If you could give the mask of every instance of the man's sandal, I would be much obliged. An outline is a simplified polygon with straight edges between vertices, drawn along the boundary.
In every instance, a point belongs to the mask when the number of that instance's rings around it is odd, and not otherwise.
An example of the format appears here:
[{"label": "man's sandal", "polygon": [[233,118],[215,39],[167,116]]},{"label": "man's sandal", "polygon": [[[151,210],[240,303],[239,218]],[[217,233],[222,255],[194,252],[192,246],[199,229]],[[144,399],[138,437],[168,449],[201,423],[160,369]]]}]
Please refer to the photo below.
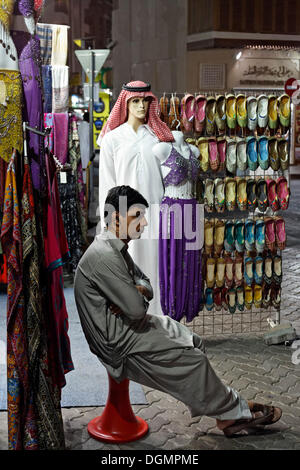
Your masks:
[{"label": "man's sandal", "polygon": [[262,416],[254,417],[255,415],[250,419],[246,419],[238,420],[233,424],[227,427],[222,430],[226,437],[232,437],[237,433],[243,430],[254,427],[257,425],[264,425],[273,424],[280,419],[282,412],[280,408],[275,407],[266,405],[262,405],[257,403],[253,403],[253,407],[251,409],[252,413],[258,412],[262,413]]}]

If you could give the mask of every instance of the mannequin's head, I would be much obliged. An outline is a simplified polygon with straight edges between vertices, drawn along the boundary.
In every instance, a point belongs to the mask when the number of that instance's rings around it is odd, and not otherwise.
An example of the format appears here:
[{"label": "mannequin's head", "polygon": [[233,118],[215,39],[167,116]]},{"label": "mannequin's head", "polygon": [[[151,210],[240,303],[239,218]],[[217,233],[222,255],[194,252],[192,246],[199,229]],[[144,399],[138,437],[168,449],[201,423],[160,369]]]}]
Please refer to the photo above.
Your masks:
[{"label": "mannequin's head", "polygon": [[151,98],[147,97],[136,96],[131,98],[127,101],[127,120],[131,119],[138,120],[142,122],[144,122],[147,120],[149,105]]}]

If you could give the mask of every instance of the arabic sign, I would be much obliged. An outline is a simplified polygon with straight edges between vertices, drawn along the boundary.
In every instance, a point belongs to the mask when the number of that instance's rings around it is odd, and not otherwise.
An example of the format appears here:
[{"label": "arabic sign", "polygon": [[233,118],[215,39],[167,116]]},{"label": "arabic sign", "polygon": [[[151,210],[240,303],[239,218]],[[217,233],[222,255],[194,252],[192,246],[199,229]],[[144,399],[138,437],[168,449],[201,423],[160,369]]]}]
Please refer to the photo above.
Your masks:
[{"label": "arabic sign", "polygon": [[282,79],[283,78],[287,78],[291,76],[293,72],[292,70],[283,65],[274,65],[276,66],[263,65],[259,66],[255,65],[250,65],[249,63],[248,68],[248,69],[243,71],[243,76],[248,78],[249,76],[262,77],[270,77]]},{"label": "arabic sign", "polygon": [[270,88],[275,87],[284,87],[286,81],[290,78],[296,77],[296,79],[300,78],[298,67],[299,67],[299,61],[287,59],[267,59],[259,58],[255,59],[251,58],[246,58],[243,60],[238,60],[234,68],[232,77],[235,84],[235,86],[241,85],[254,86],[265,86]]}]

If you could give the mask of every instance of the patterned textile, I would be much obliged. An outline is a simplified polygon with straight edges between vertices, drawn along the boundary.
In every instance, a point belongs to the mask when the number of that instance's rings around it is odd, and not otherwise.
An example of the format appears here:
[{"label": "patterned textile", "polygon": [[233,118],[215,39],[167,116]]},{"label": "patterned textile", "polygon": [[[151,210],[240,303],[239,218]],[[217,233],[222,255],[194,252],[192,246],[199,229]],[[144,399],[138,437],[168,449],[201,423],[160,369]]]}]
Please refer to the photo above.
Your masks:
[{"label": "patterned textile", "polygon": [[68,27],[60,25],[52,25],[52,48],[51,65],[60,65],[65,66],[67,62],[68,44]]},{"label": "patterned textile", "polygon": [[[41,73],[41,63],[40,44],[38,36],[32,36],[28,33],[20,31],[13,31],[12,35],[18,51],[19,65],[23,83],[24,98],[23,117],[23,121],[28,122],[31,127],[43,130],[43,101],[42,97],[43,91],[43,87]],[[45,169],[43,143],[42,137],[28,130],[27,135],[27,149],[30,161],[33,185],[36,190],[44,192],[46,180],[45,175]]]},{"label": "patterned textile", "polygon": [[53,153],[54,147],[54,133],[53,129],[54,123],[54,118],[52,113],[45,113],[44,116],[44,128],[52,128],[52,129],[51,133],[47,136],[45,138],[44,142],[45,148],[49,148],[47,149],[52,153]]},{"label": "patterned textile", "polygon": [[69,101],[69,66],[52,65],[52,113],[63,113],[68,111]]},{"label": "patterned textile", "polygon": [[[1,49],[0,58],[0,69],[11,70],[19,71],[18,65],[18,61],[16,48],[12,38],[8,30],[6,30],[4,26],[0,21],[0,46],[2,45]],[[0,97],[0,102],[2,102],[1,99]],[[1,90],[0,93],[1,96]]]},{"label": "patterned textile", "polygon": [[24,16],[24,21],[28,31],[31,35],[34,35],[35,33],[36,28],[34,14],[35,16],[34,5],[34,0],[16,0],[14,12],[16,15],[20,14]]},{"label": "patterned textile", "polygon": [[46,158],[46,164],[48,183],[47,207],[44,208],[43,223],[45,262],[45,266],[49,274],[48,293],[48,297],[52,301],[48,303],[49,315],[49,324],[48,331],[51,338],[50,346],[52,357],[55,357],[55,367],[53,379],[57,386],[63,387],[66,383],[64,374],[74,369],[71,356],[70,345],[68,334],[68,315],[65,302],[63,287],[62,265],[69,259],[70,255],[64,228],[60,206],[58,187],[55,164],[52,155],[48,154]]},{"label": "patterned textile", "polygon": [[54,133],[53,137],[54,141],[54,154],[63,165],[67,162],[68,154],[68,128],[69,118],[68,113],[53,113],[53,129]]},{"label": "patterned textile", "polygon": [[0,0],[0,21],[4,26],[7,30],[9,30],[11,21],[11,16],[13,12],[15,0]]},{"label": "patterned textile", "polygon": [[[99,144],[106,133],[118,127],[127,120],[127,103],[130,98],[137,97],[150,97],[152,98],[149,105],[149,114],[147,123],[159,139],[160,141],[171,142],[175,140],[169,128],[159,117],[159,107],[157,97],[151,92],[130,92],[126,90],[122,90],[116,102],[104,127],[100,134],[100,137],[97,142]],[[134,81],[126,84],[131,87],[146,87],[145,83],[141,81]]]},{"label": "patterned textile", "polygon": [[54,449],[64,449],[64,437],[59,397],[61,391],[54,387],[51,378],[48,364],[51,359],[48,352],[47,341],[47,323],[44,313],[46,309],[42,306],[45,302],[43,294],[44,290],[40,280],[41,276],[42,254],[40,247],[42,246],[42,230],[38,219],[35,215],[36,210],[28,160],[25,157],[22,198],[22,230],[23,252],[23,282],[25,298],[25,310],[28,353],[31,400],[36,410],[36,430],[39,450]]},{"label": "patterned textile", "polygon": [[35,15],[37,19],[39,19],[42,13],[42,12],[44,5],[44,1],[46,0],[34,0],[34,9],[36,14]]},{"label": "patterned textile", "polygon": [[165,187],[169,185],[178,185],[188,178],[193,181],[197,180],[200,168],[200,163],[198,159],[190,148],[190,154],[189,159],[184,158],[175,148],[173,145],[170,154],[167,160],[162,165],[171,169],[163,180]]},{"label": "patterned textile", "polygon": [[44,113],[51,113],[52,111],[52,67],[49,65],[43,65],[42,68],[42,73],[44,92]]},{"label": "patterned textile", "polygon": [[0,70],[0,155],[7,163],[11,159],[13,147],[21,153],[23,149],[22,114],[22,104],[21,100],[22,96],[22,84],[20,72],[16,71]]},{"label": "patterned textile", "polygon": [[20,211],[18,198],[15,166],[16,152],[14,152],[7,169],[3,222],[1,232],[1,244],[7,259],[8,278],[7,293],[7,395],[8,417],[8,443],[9,449],[17,450],[28,449],[36,449],[35,426],[33,411],[29,399],[28,369],[24,309],[24,298],[22,286],[22,244],[20,226]]},{"label": "patterned textile", "polygon": [[41,50],[42,64],[45,65],[51,65],[52,43],[52,28],[49,26],[45,24],[39,23],[37,23],[36,31],[38,36],[39,36],[41,46]]},{"label": "patterned textile", "polygon": [[6,178],[7,165],[8,165],[4,160],[0,158],[0,226],[1,228],[3,214],[4,206],[5,182]]}]

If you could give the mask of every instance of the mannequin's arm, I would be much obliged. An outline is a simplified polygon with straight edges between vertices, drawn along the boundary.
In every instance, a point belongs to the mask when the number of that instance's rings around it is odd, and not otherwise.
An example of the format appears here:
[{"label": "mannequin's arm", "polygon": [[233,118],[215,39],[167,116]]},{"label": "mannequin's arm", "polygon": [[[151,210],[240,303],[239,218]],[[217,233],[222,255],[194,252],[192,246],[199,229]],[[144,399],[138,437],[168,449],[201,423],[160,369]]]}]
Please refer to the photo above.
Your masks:
[{"label": "mannequin's arm", "polygon": [[171,144],[169,143],[161,142],[153,146],[153,153],[160,162],[162,164],[168,157],[170,153],[171,149]]},{"label": "mannequin's arm", "polygon": [[101,227],[105,227],[104,216],[104,207],[106,198],[108,192],[111,188],[116,186],[116,179],[114,163],[114,159],[113,146],[109,134],[103,138],[101,144],[99,162],[99,208],[101,220]]},{"label": "mannequin's arm", "polygon": [[192,151],[197,158],[200,156],[200,152],[198,148],[198,147],[195,146],[191,144],[189,144],[189,146]]}]

